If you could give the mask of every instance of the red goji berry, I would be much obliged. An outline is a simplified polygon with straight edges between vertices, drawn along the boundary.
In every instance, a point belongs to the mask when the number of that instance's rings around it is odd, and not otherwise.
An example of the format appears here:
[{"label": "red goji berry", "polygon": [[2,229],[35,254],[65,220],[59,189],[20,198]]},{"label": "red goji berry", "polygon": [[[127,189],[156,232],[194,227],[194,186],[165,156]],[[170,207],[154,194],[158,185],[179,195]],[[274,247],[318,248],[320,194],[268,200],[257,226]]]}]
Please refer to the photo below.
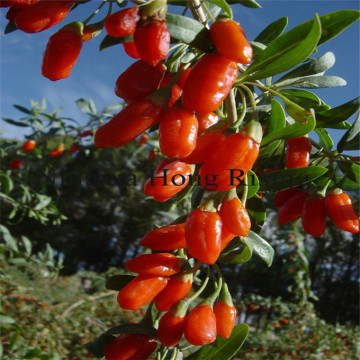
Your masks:
[{"label": "red goji berry", "polygon": [[168,277],[151,276],[143,275],[139,275],[129,283],[123,288],[120,291],[117,298],[118,304],[124,309],[133,310],[137,310],[152,300],[158,293],[164,289],[168,281]]},{"label": "red goji berry", "polygon": [[115,89],[115,94],[129,103],[134,101],[141,100],[152,93],[160,87],[160,83],[164,76],[165,68],[163,64],[159,64],[156,66],[152,66],[140,60],[133,64],[117,78]]},{"label": "red goji berry", "polygon": [[179,343],[183,334],[186,322],[186,316],[177,316],[169,311],[163,315],[159,322],[158,333],[157,332],[158,338],[162,344],[166,346],[171,347]]},{"label": "red goji berry", "polygon": [[139,145],[142,146],[146,145],[147,141],[150,138],[148,134],[145,134],[141,136],[139,140]]},{"label": "red goji berry", "polygon": [[130,42],[126,42],[122,43],[124,50],[128,56],[129,56],[135,59],[139,59],[140,57],[139,53],[138,52],[135,44],[134,41],[128,41]]},{"label": "red goji berry", "polygon": [[90,136],[94,135],[93,134],[92,130],[86,130],[84,131],[79,133],[79,137],[82,138]]},{"label": "red goji berry", "polygon": [[225,57],[229,59],[238,63],[245,64],[249,64],[252,59],[252,53],[253,53],[251,45],[247,42],[246,36],[243,30],[237,22],[228,18],[223,18],[216,21],[211,25],[210,30],[210,36],[220,54]]},{"label": "red goji berry", "polygon": [[199,60],[193,67],[184,85],[182,101],[185,108],[202,113],[208,113],[216,110],[220,105],[230,91],[237,77],[238,73],[237,64],[234,62],[222,56],[214,54],[210,54]]},{"label": "red goji berry", "polygon": [[278,208],[282,206],[297,190],[296,187],[291,187],[293,188],[290,188],[277,192],[274,197],[274,206]]},{"label": "red goji berry", "polygon": [[50,37],[45,51],[43,56],[42,69],[42,75],[50,80],[55,81],[68,77],[79,56],[82,46],[81,34],[75,26],[70,25],[65,27]]},{"label": "red goji berry", "polygon": [[227,245],[231,242],[236,235],[230,232],[224,224],[223,225],[221,232],[221,251],[224,250]]},{"label": "red goji berry", "polygon": [[157,150],[155,149],[151,149],[148,154],[148,159],[149,161],[153,161],[155,158],[157,154]]},{"label": "red goji berry", "polygon": [[61,156],[64,152],[64,144],[62,143],[60,144],[56,147],[56,148],[51,151],[50,150],[49,156],[52,157],[56,157]]},{"label": "red goji berry", "polygon": [[16,170],[22,165],[23,161],[21,159],[15,158],[16,159],[12,159],[10,163],[9,168],[12,170]]},{"label": "red goji berry", "polygon": [[38,32],[43,31],[57,24],[63,20],[68,14],[72,5],[77,0],[71,1],[53,1],[41,0],[22,11],[16,16],[15,21],[17,28],[27,33],[34,33]]},{"label": "red goji berry", "polygon": [[72,154],[77,153],[75,152],[81,151],[81,147],[78,144],[75,143],[71,144],[71,145],[69,149],[69,153]]},{"label": "red goji berry", "polygon": [[108,344],[106,346],[104,351],[105,359],[108,360],[117,360],[144,359],[148,358],[151,354],[157,347],[157,342],[149,337],[145,335],[139,334],[121,334],[113,340]]},{"label": "red goji berry", "polygon": [[306,200],[303,206],[302,211],[302,222],[303,228],[306,233],[311,235],[315,237],[319,237],[325,232],[326,224],[326,212],[323,198],[311,198]]},{"label": "red goji berry", "polygon": [[[189,76],[191,70],[192,69],[188,67],[187,69],[183,71],[183,72],[179,78],[176,84],[180,87],[181,91],[182,90],[184,89],[184,85],[188,76]],[[183,65],[182,64],[179,68],[179,72],[182,69]]]},{"label": "red goji berry", "polygon": [[216,338],[216,318],[211,306],[207,305],[201,305],[196,307],[190,312],[186,321],[184,332],[185,338],[190,344],[200,346],[214,342]]},{"label": "red goji berry", "polygon": [[6,17],[9,21],[9,22],[14,24],[15,22],[15,20],[19,13],[20,13],[31,6],[37,3],[39,1],[37,0],[17,0],[19,1],[15,1],[11,6],[6,15]]},{"label": "red goji berry", "polygon": [[309,163],[311,150],[312,145],[309,138],[304,136],[287,140],[286,144],[287,148],[286,155],[286,164],[287,168],[291,169],[292,168],[307,167]]},{"label": "red goji berry", "polygon": [[339,228],[346,231],[356,234],[359,232],[359,221],[353,208],[351,200],[349,196],[345,193],[338,189],[336,189],[326,196],[324,203],[326,211],[333,223]]},{"label": "red goji berry", "polygon": [[165,165],[163,168],[156,171],[151,178],[147,179],[144,185],[144,193],[148,196],[153,196],[155,200],[161,202],[165,201],[169,199],[179,192],[188,185],[192,171],[190,167],[186,163],[178,161],[174,161],[169,164]]},{"label": "red goji berry", "polygon": [[140,18],[139,13],[139,7],[132,7],[130,8],[121,10],[107,16],[104,22],[104,26],[108,34],[113,37],[122,37],[130,35],[134,33],[136,29],[136,25]]},{"label": "red goji berry", "polygon": [[216,211],[205,211],[200,208],[196,208],[187,218],[185,228],[185,233],[187,248],[193,257],[207,264],[211,264],[215,263],[221,251],[221,232],[223,224],[219,215]]},{"label": "red goji berry", "polygon": [[247,211],[238,198],[235,190],[225,198],[222,204],[220,209],[219,214],[223,223],[228,230],[232,233],[241,236],[246,237],[251,227],[250,217]]},{"label": "red goji berry", "polygon": [[169,251],[182,248],[186,248],[185,231],[185,223],[179,223],[181,224],[169,225],[156,229],[150,231],[140,240],[140,244],[145,247],[149,248],[156,251]]},{"label": "red goji berry", "polygon": [[218,122],[220,119],[218,115],[215,113],[212,112],[204,114],[198,113],[196,114],[198,121],[199,125],[198,134],[201,134],[207,129],[211,126]]},{"label": "red goji berry", "polygon": [[22,145],[22,149],[24,152],[28,152],[33,150],[36,146],[36,141],[34,140],[28,140]]},{"label": "red goji berry", "polygon": [[2,8],[9,7],[19,2],[19,0],[0,0],[0,7]]},{"label": "red goji berry", "polygon": [[155,253],[153,254],[144,254],[137,257],[126,262],[125,266],[128,270],[142,275],[157,276],[169,276],[178,273],[181,269],[181,265],[182,261],[174,255],[170,253]]},{"label": "red goji berry", "polygon": [[286,201],[284,203],[279,209],[278,214],[278,223],[281,225],[286,224],[292,222],[301,217],[302,213],[303,206],[306,200],[310,195],[302,191],[296,190],[296,192]]},{"label": "red goji berry", "polygon": [[159,122],[163,111],[161,108],[153,104],[151,100],[146,99],[137,101],[130,104],[123,109],[106,124],[97,129],[94,140],[95,144],[98,148],[115,147],[120,147],[125,145],[133,140],[138,136],[151,127]]},{"label": "red goji berry", "polygon": [[194,114],[180,105],[175,105],[168,110],[163,116],[160,122],[159,133],[159,143],[161,151],[163,154],[169,157],[175,157],[182,158],[187,156],[196,148],[196,142],[198,126],[197,120]]},{"label": "red goji berry", "polygon": [[166,59],[169,51],[170,39],[170,34],[166,25],[165,21],[155,20],[149,23],[143,24],[139,23],[134,34],[134,40],[136,47],[141,59],[145,62],[153,66],[157,64],[162,60]]},{"label": "red goji berry", "polygon": [[[172,90],[172,94],[171,98],[168,103],[168,107],[170,107],[180,98],[182,94],[182,90],[178,85],[177,83],[173,85]],[[165,72],[164,77],[161,82],[160,84],[160,88],[165,86],[170,83],[170,82],[174,77],[174,75],[169,72]]]}]

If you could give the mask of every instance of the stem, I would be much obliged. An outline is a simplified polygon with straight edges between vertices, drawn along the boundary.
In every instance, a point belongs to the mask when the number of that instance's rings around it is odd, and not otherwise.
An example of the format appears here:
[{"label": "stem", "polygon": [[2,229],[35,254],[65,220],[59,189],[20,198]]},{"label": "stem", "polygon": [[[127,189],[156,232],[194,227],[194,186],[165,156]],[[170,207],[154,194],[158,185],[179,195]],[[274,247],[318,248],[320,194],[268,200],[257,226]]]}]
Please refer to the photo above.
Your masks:
[{"label": "stem", "polygon": [[256,104],[255,103],[254,99],[253,94],[249,88],[247,86],[243,85],[238,85],[246,91],[249,97],[251,105],[253,111],[252,116],[252,120],[257,120]]},{"label": "stem", "polygon": [[210,273],[210,268],[211,267],[207,266],[207,274],[205,279],[201,287],[190,297],[186,300],[186,303],[190,304],[193,301],[200,295],[207,285],[208,281],[209,281]]},{"label": "stem", "polygon": [[[98,7],[88,18],[83,21],[83,24],[86,25],[100,10],[105,4],[107,1],[108,0],[103,0],[103,1]],[[111,8],[112,4],[113,3],[110,3],[110,7],[108,8]]]},{"label": "stem", "polygon": [[237,111],[235,99],[235,94],[234,89],[231,89],[228,95],[225,99],[225,103],[227,112],[227,122],[229,126],[233,127],[233,126],[237,121]]},{"label": "stem", "polygon": [[322,151],[326,156],[327,157],[331,159],[332,161],[334,158],[334,153],[324,148],[319,144],[315,141],[311,139],[310,140],[310,141],[312,145],[313,146],[318,149]]},{"label": "stem", "polygon": [[248,193],[247,178],[247,174],[244,179],[244,191],[240,200],[243,206],[245,207],[245,205],[247,198]]},{"label": "stem", "polygon": [[215,22],[215,20],[211,13],[204,2],[202,2],[202,6],[205,10],[205,11],[212,22]]}]

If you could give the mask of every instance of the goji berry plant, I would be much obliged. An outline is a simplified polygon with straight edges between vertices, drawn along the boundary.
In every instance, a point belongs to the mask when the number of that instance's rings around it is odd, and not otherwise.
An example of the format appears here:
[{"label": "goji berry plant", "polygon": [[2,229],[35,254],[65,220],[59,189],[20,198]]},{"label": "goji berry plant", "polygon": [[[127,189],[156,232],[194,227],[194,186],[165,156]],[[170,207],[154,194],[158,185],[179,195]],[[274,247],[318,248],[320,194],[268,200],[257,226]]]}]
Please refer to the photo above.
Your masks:
[{"label": "goji berry plant", "polygon": [[[242,346],[249,332],[247,324],[236,324],[236,310],[221,266],[246,263],[255,253],[270,267],[275,251],[261,233],[266,216],[266,203],[261,198],[275,192],[274,205],[279,208],[278,223],[283,226],[301,218],[305,232],[318,238],[325,232],[327,215],[338,228],[353,234],[359,233],[359,222],[347,191],[359,189],[359,159],[346,153],[359,147],[359,116],[352,124],[346,120],[359,111],[359,97],[333,109],[309,89],[344,85],[343,78],[324,75],[334,65],[334,55],[329,52],[321,54],[321,45],[337,36],[360,17],[357,10],[344,10],[318,16],[285,32],[288,19],[282,18],[269,25],[252,41],[246,37],[246,32],[233,17],[231,7],[225,0],[204,2],[188,0],[185,10],[190,9],[193,18],[168,12],[167,4],[183,6],[182,2],[169,0],[137,1],[125,9],[118,9],[128,4],[121,1],[104,0],[86,20],[67,24],[50,37],[43,57],[42,74],[53,82],[68,77],[76,63],[84,42],[106,30],[100,49],[123,44],[127,54],[137,60],[114,81],[116,95],[128,103],[104,124],[94,126],[94,145],[101,149],[124,147],[139,137],[139,147],[149,144],[149,160],[154,160],[158,153],[165,156],[142,186],[144,193],[158,203],[174,201],[173,215],[177,215],[173,222],[143,234],[140,244],[146,248],[145,253],[126,262],[126,268],[137,275],[116,275],[107,281],[106,287],[117,292],[117,302],[121,308],[136,311],[147,305],[147,310],[142,320],[135,324],[120,324],[108,330],[86,346],[94,355],[108,360],[147,359],[155,352],[158,359],[221,359],[232,359]],[[0,4],[9,8],[6,34],[18,29],[28,33],[43,31],[64,20],[70,11],[77,11],[86,1],[39,1],[31,3],[16,0]],[[49,157],[61,157],[65,150],[65,144],[61,142],[49,152]],[[335,145],[327,129],[337,129],[343,132],[342,139]],[[23,160],[15,158],[8,167],[13,171],[19,171]],[[260,7],[254,0],[230,1],[251,7]],[[107,14],[93,23],[94,18],[104,6],[108,8]],[[22,151],[31,152],[37,144],[25,143]],[[92,129],[79,132],[79,138],[93,135]],[[69,152],[81,152],[81,146],[72,144]]]}]

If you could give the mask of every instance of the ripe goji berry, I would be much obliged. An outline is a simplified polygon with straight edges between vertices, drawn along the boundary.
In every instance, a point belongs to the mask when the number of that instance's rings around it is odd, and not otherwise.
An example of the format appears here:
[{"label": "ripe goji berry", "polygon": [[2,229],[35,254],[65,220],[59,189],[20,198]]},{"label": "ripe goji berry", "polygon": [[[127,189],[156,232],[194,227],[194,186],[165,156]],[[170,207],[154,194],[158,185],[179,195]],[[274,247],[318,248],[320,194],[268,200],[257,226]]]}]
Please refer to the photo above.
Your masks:
[{"label": "ripe goji berry", "polygon": [[189,165],[183,162],[178,161],[174,161],[166,165],[162,168],[156,171],[144,184],[144,193],[148,196],[153,196],[155,200],[161,202],[165,201],[169,199],[179,192],[188,185],[192,171]]},{"label": "ripe goji berry", "polygon": [[18,2],[20,1],[17,0],[0,0],[0,7],[2,8],[9,7]]},{"label": "ripe goji berry", "polygon": [[286,153],[286,164],[287,168],[291,169],[292,168],[307,167],[309,163],[311,150],[312,145],[309,138],[304,136],[287,140],[286,144],[287,148]]},{"label": "ripe goji berry", "polygon": [[198,121],[199,125],[198,134],[202,134],[203,132],[211,126],[218,122],[220,119],[218,115],[216,113],[210,112],[211,113],[207,113],[203,114],[199,113],[196,114]]},{"label": "ripe goji berry", "polygon": [[14,24],[15,22],[15,20],[19,13],[23,11],[33,5],[39,1],[37,0],[20,0],[13,2],[13,3],[8,11],[6,15],[6,17],[9,21],[9,22]]},{"label": "ripe goji berry", "polygon": [[[168,107],[170,107],[180,98],[182,94],[182,90],[178,85],[177,83],[172,86],[171,94],[171,98],[168,103]],[[164,76],[160,84],[160,88],[165,86],[169,84],[170,82],[174,77],[174,75],[169,72],[165,72]]]},{"label": "ripe goji berry", "polygon": [[55,81],[68,77],[79,56],[82,46],[81,34],[77,23],[73,26],[72,24],[65,27],[50,37],[43,55],[42,69],[42,75],[50,80]]},{"label": "ripe goji berry", "polygon": [[236,235],[229,231],[227,227],[223,224],[223,226],[221,232],[221,251],[225,249],[225,248],[233,239]]},{"label": "ripe goji berry", "polygon": [[241,184],[245,176],[252,167],[258,157],[261,138],[261,127],[259,123],[255,122],[251,122],[243,131],[228,136],[219,146],[216,152],[213,152],[204,162],[199,172],[201,184],[205,189],[206,183],[205,181],[208,176],[218,176],[214,182],[218,185],[217,191],[227,191]]},{"label": "ripe goji berry", "polygon": [[49,156],[52,157],[56,157],[61,156],[64,152],[64,144],[62,143],[60,144],[56,147],[56,148],[51,151],[50,150]]},{"label": "ripe goji berry", "polygon": [[28,140],[22,145],[22,149],[24,152],[28,152],[33,150],[36,146],[36,141],[34,140]]},{"label": "ripe goji berry", "polygon": [[[180,88],[182,90],[184,89],[184,85],[186,81],[187,77],[188,77],[191,71],[191,68],[189,67],[186,69],[185,69],[181,75],[176,83]],[[183,64],[179,67],[179,71],[183,68]]]},{"label": "ripe goji berry", "polygon": [[157,154],[157,150],[155,149],[151,149],[148,154],[148,159],[149,161],[153,161],[155,158]]},{"label": "ripe goji berry", "polygon": [[291,187],[293,188],[290,188],[277,192],[274,197],[274,206],[278,208],[282,206],[296,191],[297,190],[296,187]]},{"label": "ripe goji berry", "polygon": [[150,231],[140,240],[140,244],[145,247],[149,248],[156,251],[169,251],[182,248],[186,248],[185,231],[185,223],[179,223],[181,224],[169,225],[156,229]]},{"label": "ripe goji berry", "polygon": [[306,200],[309,196],[309,194],[299,190],[295,190],[297,191],[286,201],[284,203],[279,209],[278,214],[278,223],[281,225],[286,224],[292,222],[301,217],[302,213],[302,209],[304,204]]},{"label": "ripe goji berry", "polygon": [[9,168],[12,170],[16,170],[22,165],[23,161],[21,159],[15,158],[16,159],[12,159],[10,163]]},{"label": "ripe goji berry", "polygon": [[139,59],[140,57],[139,53],[138,52],[135,44],[134,41],[128,41],[130,42],[126,42],[122,43],[124,50],[128,56],[129,56],[135,59]]},{"label": "ripe goji berry", "polygon": [[177,273],[181,270],[182,260],[170,253],[155,253],[153,254],[144,254],[137,257],[126,262],[125,266],[128,270],[142,275],[157,276],[169,276]]},{"label": "ripe goji berry", "polygon": [[147,134],[145,134],[141,136],[139,140],[139,145],[142,146],[146,145],[147,141],[148,139],[149,141],[149,135]]},{"label": "ripe goji berry", "polygon": [[163,64],[159,64],[156,66],[152,66],[140,60],[133,64],[118,77],[115,87],[115,94],[129,103],[134,101],[141,100],[152,93],[160,87],[160,83],[164,76],[165,68]]},{"label": "ripe goji berry", "polygon": [[326,212],[324,202],[324,198],[311,198],[306,200],[303,206],[302,211],[302,222],[303,228],[306,233],[311,235],[315,237],[319,237],[325,232],[326,224]]},{"label": "ripe goji berry", "polygon": [[213,311],[216,317],[216,326],[217,332],[221,337],[225,338],[229,338],[231,334],[235,324],[236,316],[236,309],[232,302],[231,296],[228,289],[226,284],[224,284],[223,287],[220,299],[214,305]]},{"label": "ripe goji berry", "polygon": [[205,211],[200,208],[197,208],[188,216],[185,225],[185,233],[187,248],[193,257],[207,264],[211,264],[215,263],[221,251],[221,232],[223,224],[219,215],[216,211]]},{"label": "ripe goji berry", "polygon": [[163,154],[169,157],[175,157],[182,158],[187,156],[196,148],[196,142],[198,126],[197,120],[194,114],[180,105],[175,105],[168,110],[163,116],[160,122],[159,133],[159,143],[161,151]]},{"label": "ripe goji berry", "polygon": [[151,354],[155,350],[157,346],[157,342],[149,337],[145,335],[139,334],[121,334],[113,340],[108,344],[106,346],[104,351],[105,359],[108,360],[127,360],[134,359],[143,360],[149,357]]},{"label": "ripe goji berry", "polygon": [[214,54],[210,54],[205,56],[194,65],[184,85],[182,101],[185,108],[202,113],[208,113],[214,111],[218,108],[230,91],[237,77],[238,73],[237,64],[234,62],[222,56]]},{"label": "ripe goji berry", "polygon": [[196,146],[194,150],[186,157],[181,159],[183,161],[189,164],[199,164],[205,161],[206,158],[210,157],[212,153],[217,151],[220,145],[227,137],[219,130],[212,130],[214,131],[209,131],[199,136],[196,141]]},{"label": "ripe goji berry", "polygon": [[216,318],[214,313],[210,305],[199,305],[192,310],[189,314],[187,318],[185,326],[184,333],[185,338],[190,344],[200,346],[214,342],[216,338]]},{"label": "ripe goji berry", "polygon": [[246,209],[238,198],[235,191],[226,197],[222,203],[219,213],[222,221],[225,226],[230,232],[239,236],[246,237],[251,227],[250,217]]},{"label": "ripe goji berry", "polygon": [[69,153],[72,154],[77,153],[75,152],[81,151],[81,147],[78,144],[75,143],[71,144],[71,145],[69,149]]},{"label": "ripe goji berry", "polygon": [[327,195],[324,202],[326,211],[328,215],[334,224],[339,228],[346,231],[356,234],[359,232],[359,221],[353,208],[352,203],[350,197],[339,189],[335,189]]},{"label": "ripe goji berry", "polygon": [[158,293],[164,289],[168,281],[168,277],[151,276],[143,275],[139,275],[129,283],[123,288],[120,291],[117,298],[118,304],[124,309],[133,310],[137,310],[152,300]]},{"label": "ripe goji berry", "polygon": [[71,1],[53,1],[41,0],[22,11],[16,16],[15,21],[17,28],[27,33],[36,33],[47,29],[57,24],[63,20],[68,14],[72,5],[77,0]]},{"label": "ripe goji berry", "polygon": [[183,299],[189,292],[192,286],[192,282],[193,278],[191,270],[184,270],[177,274],[170,277],[169,281],[165,288],[154,298],[154,303],[156,307],[159,311],[168,311],[172,305]]},{"label": "ripe goji berry", "polygon": [[166,25],[165,21],[154,20],[146,24],[139,23],[134,34],[134,40],[136,47],[141,59],[145,62],[153,66],[157,64],[162,60],[166,59],[169,51],[170,41],[170,34]]},{"label": "ripe goji berry", "polygon": [[177,316],[169,311],[163,315],[159,322],[158,333],[157,331],[158,338],[162,344],[166,346],[171,347],[179,343],[183,334],[186,322],[186,316]]},{"label": "ripe goji berry", "polygon": [[213,23],[210,28],[210,36],[216,48],[221,55],[229,59],[238,63],[245,64],[249,64],[252,59],[252,53],[253,53],[251,45],[247,42],[246,36],[243,30],[237,22],[228,18],[221,18]]},{"label": "ripe goji berry", "polygon": [[130,8],[121,10],[107,16],[104,22],[104,26],[108,34],[113,37],[122,37],[130,35],[134,33],[136,29],[136,25],[140,18],[139,13],[139,7],[132,7]]},{"label": "ripe goji berry", "polygon": [[93,134],[92,130],[86,130],[84,131],[79,133],[79,137],[82,138],[90,136],[94,135]]},{"label": "ripe goji berry", "polygon": [[94,139],[95,144],[98,148],[115,147],[120,147],[126,145],[152,126],[158,123],[163,112],[161,108],[153,104],[151,100],[147,99],[137,101],[130,104],[123,109],[106,124],[97,129]]}]

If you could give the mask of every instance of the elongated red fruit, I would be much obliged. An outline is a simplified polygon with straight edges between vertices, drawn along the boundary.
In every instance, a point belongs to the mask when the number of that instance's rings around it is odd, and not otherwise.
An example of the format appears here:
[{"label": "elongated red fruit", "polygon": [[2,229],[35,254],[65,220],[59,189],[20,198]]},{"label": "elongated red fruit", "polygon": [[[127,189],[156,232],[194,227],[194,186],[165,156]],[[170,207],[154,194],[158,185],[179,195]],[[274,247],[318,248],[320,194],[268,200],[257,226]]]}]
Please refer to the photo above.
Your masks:
[{"label": "elongated red fruit", "polygon": [[149,100],[144,99],[130,104],[122,110],[107,123],[96,130],[94,141],[97,148],[116,147],[120,147],[126,145],[152,126],[158,123],[163,112],[163,110],[155,105]]},{"label": "elongated red fruit", "polygon": [[231,307],[224,302],[220,300],[214,304],[214,311],[216,318],[216,324],[217,332],[221,337],[225,338],[229,338],[231,334],[235,324],[236,316],[236,308],[232,305]]},{"label": "elongated red fruit", "polygon": [[322,236],[325,231],[326,225],[326,212],[323,198],[311,198],[306,200],[303,206],[302,211],[302,222],[303,228],[306,233],[316,237]]},{"label": "elongated red fruit", "polygon": [[286,158],[286,165],[288,169],[294,168],[305,167],[309,166],[310,156],[312,146],[309,138],[304,136],[296,138],[287,140],[286,145],[287,145]]},{"label": "elongated red fruit", "polygon": [[182,248],[186,248],[185,231],[185,223],[182,223],[174,225],[169,225],[150,231],[140,240],[140,244],[153,250],[160,251],[169,251]]},{"label": "elongated red fruit", "polygon": [[302,213],[303,206],[306,200],[309,196],[309,194],[302,191],[297,190],[279,209],[278,214],[278,223],[281,225],[286,224],[292,222],[301,217]]},{"label": "elongated red fruit", "polygon": [[104,22],[105,29],[110,36],[115,37],[122,37],[134,34],[138,20],[140,19],[139,12],[139,7],[131,7],[133,8],[124,9],[107,16]]},{"label": "elongated red fruit", "polygon": [[183,96],[182,100],[184,107],[192,111],[196,111],[202,113],[208,113],[216,110],[221,104],[230,91],[237,77],[238,73],[237,64],[234,62],[222,56],[214,54],[210,54],[205,56],[195,64],[186,80],[183,91]]},{"label": "elongated red fruit", "polygon": [[186,316],[177,316],[169,312],[164,314],[160,320],[158,330],[158,338],[162,344],[166,346],[171,347],[175,345],[180,341],[184,331],[186,320]]},{"label": "elongated red fruit", "polygon": [[294,188],[290,188],[277,192],[274,197],[274,206],[278,208],[284,204],[296,191],[296,187],[292,187]]}]

